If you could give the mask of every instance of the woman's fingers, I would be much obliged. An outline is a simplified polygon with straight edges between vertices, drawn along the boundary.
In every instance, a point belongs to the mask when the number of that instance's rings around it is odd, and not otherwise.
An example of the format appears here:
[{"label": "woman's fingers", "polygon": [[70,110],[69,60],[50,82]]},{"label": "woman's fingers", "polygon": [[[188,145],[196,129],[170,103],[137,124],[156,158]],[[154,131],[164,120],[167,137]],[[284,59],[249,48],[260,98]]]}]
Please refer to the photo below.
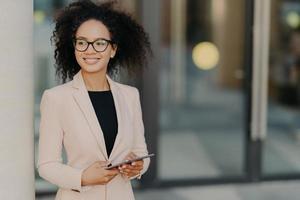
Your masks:
[{"label": "woman's fingers", "polygon": [[139,161],[135,161],[130,164],[125,164],[120,167],[124,168],[128,168],[132,169],[143,166],[143,161],[141,160]]},{"label": "woman's fingers", "polygon": [[139,174],[138,172],[134,173],[123,173],[122,175],[127,177],[128,178],[135,176]]},{"label": "woman's fingers", "polygon": [[[131,177],[136,175],[139,174],[142,169],[142,167],[135,167],[133,168],[120,168],[120,170],[121,174],[122,174],[128,177]],[[128,166],[131,167],[133,166]]]},{"label": "woman's fingers", "polygon": [[123,165],[120,167],[119,166],[119,170],[122,172],[123,171],[129,173],[132,171],[138,171],[142,170],[143,166],[143,161],[136,161],[131,164],[127,164]]},{"label": "woman's fingers", "polygon": [[[139,161],[135,161],[129,164],[125,164],[119,167],[118,168],[118,169],[122,175],[129,177],[135,176],[140,173],[140,172],[143,168],[143,165],[144,161],[142,160],[137,160]],[[134,159],[137,157],[134,153],[130,152],[126,157],[125,160],[129,160]]]},{"label": "woman's fingers", "polygon": [[138,169],[143,168],[143,161],[136,161],[130,164],[124,165],[123,164],[122,168],[131,169]]},{"label": "woman's fingers", "polygon": [[138,171],[142,170],[142,166],[138,166],[132,167],[133,166],[129,166],[125,168],[121,168],[120,171],[130,172],[131,171]]},{"label": "woman's fingers", "polygon": [[105,175],[108,179],[109,177],[109,180],[113,179],[115,176],[119,174],[119,171],[116,169],[112,169],[110,170],[106,170],[106,173]]},{"label": "woman's fingers", "polygon": [[144,161],[142,160],[138,160],[140,161],[136,161],[131,164],[131,166],[143,166]]},{"label": "woman's fingers", "polygon": [[120,172],[119,171],[118,169],[111,169],[109,170],[104,170],[106,171],[106,175],[111,176],[116,175]]},{"label": "woman's fingers", "polygon": [[138,170],[131,170],[133,171],[125,172],[125,173],[133,175],[139,174],[140,171]]}]

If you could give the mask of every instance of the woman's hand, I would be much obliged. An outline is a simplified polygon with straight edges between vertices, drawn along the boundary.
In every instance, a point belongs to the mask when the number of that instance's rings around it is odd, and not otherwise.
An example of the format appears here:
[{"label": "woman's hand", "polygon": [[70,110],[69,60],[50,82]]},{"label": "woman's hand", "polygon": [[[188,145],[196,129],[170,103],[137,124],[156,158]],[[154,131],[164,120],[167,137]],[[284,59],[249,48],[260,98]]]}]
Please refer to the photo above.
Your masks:
[{"label": "woman's hand", "polygon": [[[133,177],[139,174],[140,174],[140,172],[143,168],[144,161],[142,160],[138,160],[140,161],[135,161],[130,164],[125,164],[121,166],[118,168],[121,174],[127,178]],[[134,153],[130,152],[125,158],[125,160],[129,160],[133,159],[137,157]]]},{"label": "woman's hand", "polygon": [[87,185],[100,185],[98,184],[104,185],[111,181],[119,172],[118,169],[114,168],[115,169],[106,170],[105,168],[109,163],[105,161],[97,161],[83,171],[82,176],[82,186]]}]

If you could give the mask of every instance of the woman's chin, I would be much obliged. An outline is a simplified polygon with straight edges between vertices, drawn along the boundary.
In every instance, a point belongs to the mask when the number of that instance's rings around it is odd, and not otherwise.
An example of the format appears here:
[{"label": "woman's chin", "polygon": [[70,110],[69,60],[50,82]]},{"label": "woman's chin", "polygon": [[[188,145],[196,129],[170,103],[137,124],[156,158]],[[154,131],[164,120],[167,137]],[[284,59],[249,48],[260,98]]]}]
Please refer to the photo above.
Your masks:
[{"label": "woman's chin", "polygon": [[106,71],[106,68],[105,67],[97,66],[90,65],[86,66],[80,68],[86,73],[97,73],[102,71]]}]

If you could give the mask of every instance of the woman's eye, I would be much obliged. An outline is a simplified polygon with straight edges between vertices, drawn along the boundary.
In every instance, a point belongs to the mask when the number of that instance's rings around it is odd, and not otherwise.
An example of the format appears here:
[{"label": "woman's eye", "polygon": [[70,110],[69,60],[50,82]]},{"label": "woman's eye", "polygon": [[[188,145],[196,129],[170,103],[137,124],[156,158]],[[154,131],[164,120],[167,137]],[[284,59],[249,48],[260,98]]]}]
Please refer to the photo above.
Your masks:
[{"label": "woman's eye", "polygon": [[98,41],[94,43],[98,46],[103,46],[107,43],[104,41]]},{"label": "woman's eye", "polygon": [[77,44],[80,45],[84,45],[86,43],[82,41],[78,41]]}]

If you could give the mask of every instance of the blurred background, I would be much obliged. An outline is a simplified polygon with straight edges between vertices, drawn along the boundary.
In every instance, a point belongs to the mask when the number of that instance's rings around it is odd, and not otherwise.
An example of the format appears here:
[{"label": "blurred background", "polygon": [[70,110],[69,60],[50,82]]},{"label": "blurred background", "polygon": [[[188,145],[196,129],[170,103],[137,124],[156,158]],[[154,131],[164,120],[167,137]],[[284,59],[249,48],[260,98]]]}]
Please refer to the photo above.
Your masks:
[{"label": "blurred background", "polygon": [[[151,39],[154,57],[149,64],[149,69],[139,76],[133,79],[121,72],[116,80],[140,88],[146,137],[149,150],[157,155],[152,161],[149,171],[144,175],[142,181],[133,181],[137,199],[170,199],[174,200],[205,199],[230,199],[234,200],[267,199],[299,199],[300,173],[300,6],[299,0],[170,0],[119,0],[121,8],[132,13],[135,19],[141,23],[149,34]],[[35,151],[37,151],[39,118],[39,107],[41,96],[44,90],[59,84],[55,77],[53,50],[50,39],[54,27],[53,18],[59,9],[72,1],[68,0],[34,0],[34,66],[35,88]],[[36,199],[53,199],[57,188],[39,177],[36,171]]]}]

